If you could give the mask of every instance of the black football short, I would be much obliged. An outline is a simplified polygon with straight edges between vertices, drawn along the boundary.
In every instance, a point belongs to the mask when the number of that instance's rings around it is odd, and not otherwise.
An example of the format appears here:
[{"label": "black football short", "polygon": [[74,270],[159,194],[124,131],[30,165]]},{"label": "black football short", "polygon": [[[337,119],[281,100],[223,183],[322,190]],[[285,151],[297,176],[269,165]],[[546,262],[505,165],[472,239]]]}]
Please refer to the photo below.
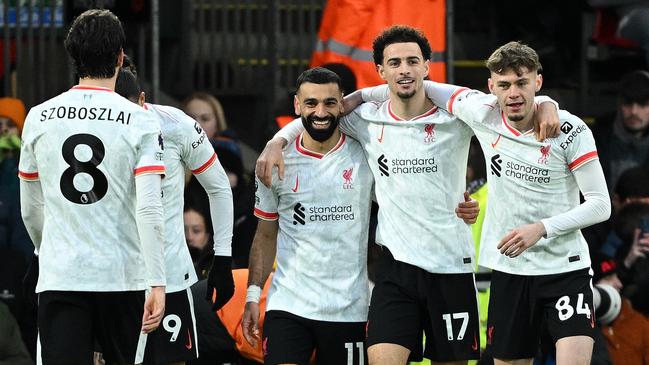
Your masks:
[{"label": "black football short", "polygon": [[268,365],[283,364],[287,363],[302,365],[307,365],[315,352],[316,363],[320,365],[339,365],[343,364],[356,365],[366,365],[366,349],[364,343],[366,326],[366,322],[335,322],[311,320],[282,311],[273,310],[267,312],[265,318],[262,343],[265,358],[264,363]]},{"label": "black football short", "polygon": [[193,300],[191,291],[188,287],[188,289],[166,294],[165,303],[165,313],[158,329],[150,333],[147,340],[144,361],[144,365],[154,365],[188,361],[198,357],[198,343],[196,340],[196,321],[195,321]]},{"label": "black football short", "polygon": [[[480,348],[478,305],[474,277],[472,273],[451,274],[440,274],[430,273],[418,267],[395,260],[387,248],[383,247],[377,269],[378,275],[372,295],[368,318],[367,346],[383,343],[398,344],[411,350],[410,361],[420,361],[423,356],[437,362],[459,361],[479,358]],[[422,333],[427,337],[424,347]]]},{"label": "black football short", "polygon": [[100,346],[105,360],[109,363],[130,364],[141,363],[147,336],[142,335],[141,330],[145,291],[104,292],[45,291],[39,294],[38,323],[42,363],[46,365],[92,364],[96,343]]},{"label": "black football short", "polygon": [[487,343],[492,347],[494,358],[507,359],[517,359],[532,358],[536,355],[543,326],[547,326],[547,331],[554,342],[564,337],[579,336],[594,337],[595,323],[590,268],[560,274],[532,276],[516,275],[493,270],[492,276],[487,329]]}]

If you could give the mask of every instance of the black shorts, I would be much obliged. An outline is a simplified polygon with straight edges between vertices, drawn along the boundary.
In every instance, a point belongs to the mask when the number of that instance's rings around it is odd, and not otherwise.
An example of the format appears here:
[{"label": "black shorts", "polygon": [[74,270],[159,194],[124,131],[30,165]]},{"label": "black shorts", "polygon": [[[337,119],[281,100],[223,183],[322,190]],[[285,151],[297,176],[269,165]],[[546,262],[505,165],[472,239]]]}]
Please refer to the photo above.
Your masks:
[{"label": "black shorts", "polygon": [[143,310],[145,291],[102,292],[46,291],[39,294],[38,323],[42,360],[44,365],[92,364],[96,343],[101,347],[104,358],[108,363],[131,364],[142,362],[146,337],[141,332]]},{"label": "black shorts", "polygon": [[[434,274],[412,265],[395,260],[388,249],[384,247],[379,259],[377,281],[373,290],[368,318],[367,346],[383,343],[397,344],[410,349],[410,361],[420,361],[424,356],[434,361],[442,362],[478,359],[480,354],[478,305],[474,277],[472,273],[460,274]],[[424,351],[422,332],[426,334],[426,342]]]},{"label": "black shorts", "polygon": [[152,332],[148,336],[144,359],[144,365],[151,365],[164,364],[187,361],[198,358],[198,343],[196,340],[196,323],[194,313],[194,308],[192,294],[190,289],[175,292],[166,294],[165,303],[165,313],[158,329]]},{"label": "black shorts", "polygon": [[366,322],[333,322],[312,320],[297,316],[287,312],[273,310],[266,313],[263,329],[263,339],[264,363],[273,365],[287,363],[302,365],[308,365],[314,351],[317,365],[338,365],[342,364],[357,365],[365,365],[367,357],[364,343],[366,326]]},{"label": "black shorts", "polygon": [[490,301],[488,310],[487,341],[492,348],[494,357],[502,359],[516,359],[533,358],[537,353],[543,326],[547,326],[547,331],[554,342],[564,337],[579,336],[594,337],[595,323],[590,268],[560,274],[531,276],[516,275],[496,271],[492,272]]}]

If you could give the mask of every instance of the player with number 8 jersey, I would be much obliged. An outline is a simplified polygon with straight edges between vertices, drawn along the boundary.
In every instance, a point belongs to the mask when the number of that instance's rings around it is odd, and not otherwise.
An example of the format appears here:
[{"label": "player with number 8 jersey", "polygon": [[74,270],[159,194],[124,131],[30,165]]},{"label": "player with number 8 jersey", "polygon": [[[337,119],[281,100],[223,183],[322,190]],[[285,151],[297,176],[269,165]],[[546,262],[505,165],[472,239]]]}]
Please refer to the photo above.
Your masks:
[{"label": "player with number 8 jersey", "polygon": [[125,38],[119,19],[108,10],[88,10],[75,19],[66,37],[65,46],[74,63],[79,82],[77,86],[31,109],[25,122],[19,167],[21,182],[21,214],[39,255],[38,302],[38,325],[43,365],[92,363],[95,346],[99,343],[107,363],[133,364],[141,362],[147,333],[157,329],[164,312],[165,277],[161,191],[161,177],[165,172],[163,157],[164,143],[158,122],[152,114],[113,92],[117,73],[123,62]]}]

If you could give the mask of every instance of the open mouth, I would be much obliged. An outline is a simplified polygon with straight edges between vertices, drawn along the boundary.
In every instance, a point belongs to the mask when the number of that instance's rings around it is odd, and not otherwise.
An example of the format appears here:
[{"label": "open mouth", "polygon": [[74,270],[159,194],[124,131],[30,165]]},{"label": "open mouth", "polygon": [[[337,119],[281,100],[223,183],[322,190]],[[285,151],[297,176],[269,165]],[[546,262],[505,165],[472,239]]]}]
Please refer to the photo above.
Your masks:
[{"label": "open mouth", "polygon": [[310,121],[314,128],[315,129],[326,129],[330,126],[331,122],[331,120],[329,119],[322,119],[324,120],[318,119],[311,119]]},{"label": "open mouth", "polygon": [[414,83],[416,81],[413,79],[402,79],[397,81],[397,84],[402,85],[409,85]]}]

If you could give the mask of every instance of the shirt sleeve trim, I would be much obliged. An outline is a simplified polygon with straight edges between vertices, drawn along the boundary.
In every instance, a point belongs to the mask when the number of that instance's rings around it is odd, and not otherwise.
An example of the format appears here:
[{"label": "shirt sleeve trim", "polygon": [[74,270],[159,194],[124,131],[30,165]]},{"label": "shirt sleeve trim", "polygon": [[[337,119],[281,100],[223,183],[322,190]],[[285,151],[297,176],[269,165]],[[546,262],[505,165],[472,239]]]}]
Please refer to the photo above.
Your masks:
[{"label": "shirt sleeve trim", "polygon": [[165,166],[161,165],[158,165],[154,166],[143,166],[135,169],[134,171],[134,175],[137,176],[145,174],[165,174]]},{"label": "shirt sleeve trim", "polygon": [[193,170],[192,171],[193,174],[197,175],[203,172],[212,166],[216,160],[217,156],[218,155],[214,152],[207,162],[206,162],[198,168]]},{"label": "shirt sleeve trim", "polygon": [[576,159],[571,163],[568,166],[570,170],[574,170],[586,163],[598,157],[597,151],[592,151],[587,153]]},{"label": "shirt sleeve trim", "polygon": [[24,172],[19,170],[18,175],[20,179],[27,181],[35,181],[39,179],[39,173],[37,172]]},{"label": "shirt sleeve trim", "polygon": [[449,99],[448,104],[448,112],[451,114],[453,114],[453,105],[458,95],[463,92],[470,89],[466,88],[460,88],[454,92]]},{"label": "shirt sleeve trim", "polygon": [[257,217],[261,219],[268,220],[276,220],[279,218],[279,214],[275,212],[276,213],[271,213],[263,211],[257,208],[254,208],[254,215]]}]

